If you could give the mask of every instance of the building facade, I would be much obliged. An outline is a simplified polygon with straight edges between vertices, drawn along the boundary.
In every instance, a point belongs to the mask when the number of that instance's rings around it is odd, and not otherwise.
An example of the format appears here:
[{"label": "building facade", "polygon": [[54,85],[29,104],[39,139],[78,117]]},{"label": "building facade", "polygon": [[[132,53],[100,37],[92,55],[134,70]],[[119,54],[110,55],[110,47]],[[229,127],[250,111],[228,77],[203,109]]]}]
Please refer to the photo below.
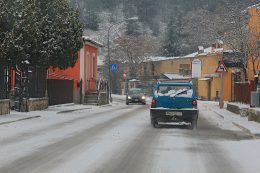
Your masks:
[{"label": "building facade", "polygon": [[[83,37],[83,42],[84,42],[83,46],[78,53],[78,58],[74,66],[66,69],[62,70],[58,68],[49,68],[48,73],[48,79],[55,79],[59,80],[60,79],[73,80],[73,98],[74,102],[80,102],[80,95],[85,95],[86,93],[95,92],[97,91],[97,81],[98,77],[97,73],[97,69],[98,53],[99,47],[102,47],[102,44],[99,43],[86,37]],[[80,91],[81,86],[82,87],[82,91]]]},{"label": "building facade", "polygon": [[[142,63],[139,73],[140,78],[143,82],[144,78],[148,81],[155,81],[160,78],[162,74],[175,74],[179,76],[187,77],[193,78],[192,73],[192,61],[195,59],[201,61],[201,70],[200,75],[197,79],[198,97],[203,100],[218,100],[220,96],[220,74],[216,73],[216,69],[222,61],[227,61],[223,59],[223,54],[225,51],[222,44],[216,43],[211,47],[204,49],[199,49],[198,51],[186,56],[180,57],[153,57],[149,61]],[[236,65],[232,64],[227,64],[228,71],[223,74],[223,93],[222,91],[223,100],[227,101],[231,101],[233,97],[232,95],[234,88],[234,77],[237,70]]]}]

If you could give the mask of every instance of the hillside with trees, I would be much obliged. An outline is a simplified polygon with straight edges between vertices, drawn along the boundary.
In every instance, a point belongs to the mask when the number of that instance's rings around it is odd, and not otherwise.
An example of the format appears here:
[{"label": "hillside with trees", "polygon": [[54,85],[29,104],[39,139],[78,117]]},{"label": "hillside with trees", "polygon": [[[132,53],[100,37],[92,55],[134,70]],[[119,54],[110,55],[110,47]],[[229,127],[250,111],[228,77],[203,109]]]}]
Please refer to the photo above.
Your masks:
[{"label": "hillside with trees", "polygon": [[[232,22],[231,16],[236,16],[249,6],[256,3],[260,2],[259,0],[186,0],[71,0],[71,4],[75,7],[79,8],[81,14],[81,18],[85,27],[85,34],[95,38],[100,41],[106,44],[106,35],[107,29],[111,24],[114,25],[119,22],[123,21],[125,22],[124,26],[115,26],[113,39],[114,39],[121,35],[131,35],[136,36],[143,35],[154,38],[160,41],[160,54],[167,56],[177,56],[186,54],[196,50],[198,45],[207,46],[209,45],[218,38],[222,38],[227,30],[229,30]],[[139,21],[127,21],[126,19],[137,15]]]}]

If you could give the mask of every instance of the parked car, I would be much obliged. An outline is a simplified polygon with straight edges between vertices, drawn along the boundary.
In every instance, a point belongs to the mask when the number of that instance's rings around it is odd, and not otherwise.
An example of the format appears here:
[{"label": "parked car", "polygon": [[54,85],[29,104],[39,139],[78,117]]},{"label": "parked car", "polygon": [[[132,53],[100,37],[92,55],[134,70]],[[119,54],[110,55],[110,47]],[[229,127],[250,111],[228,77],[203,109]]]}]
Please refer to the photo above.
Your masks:
[{"label": "parked car", "polygon": [[133,88],[129,89],[129,90],[126,96],[126,104],[129,105],[131,103],[142,103],[144,106],[146,103],[146,97],[142,89],[138,88]]},{"label": "parked car", "polygon": [[197,127],[197,123],[199,111],[197,108],[197,98],[195,94],[192,82],[186,81],[162,81],[158,82],[155,88],[151,105],[150,112],[151,123],[155,128],[159,126],[158,122],[181,122],[190,123],[189,128],[193,129]]}]

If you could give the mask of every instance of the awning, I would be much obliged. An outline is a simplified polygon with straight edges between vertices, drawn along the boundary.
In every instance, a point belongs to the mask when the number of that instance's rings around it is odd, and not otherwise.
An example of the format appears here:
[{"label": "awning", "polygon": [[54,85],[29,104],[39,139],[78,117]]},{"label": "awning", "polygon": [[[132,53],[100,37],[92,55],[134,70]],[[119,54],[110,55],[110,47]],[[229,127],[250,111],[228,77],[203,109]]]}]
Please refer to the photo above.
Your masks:
[{"label": "awning", "polygon": [[198,80],[202,81],[207,81],[211,79],[212,78],[202,78]]}]

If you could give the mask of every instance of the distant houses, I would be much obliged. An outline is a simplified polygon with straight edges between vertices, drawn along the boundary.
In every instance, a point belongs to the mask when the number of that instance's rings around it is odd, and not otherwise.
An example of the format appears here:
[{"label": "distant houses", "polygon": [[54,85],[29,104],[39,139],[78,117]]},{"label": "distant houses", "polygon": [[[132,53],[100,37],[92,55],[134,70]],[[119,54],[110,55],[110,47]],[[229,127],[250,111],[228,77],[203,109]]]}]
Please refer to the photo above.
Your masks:
[{"label": "distant houses", "polygon": [[[164,78],[181,78],[190,78],[197,79],[197,87],[198,97],[203,100],[218,100],[220,96],[220,74],[216,73],[216,69],[223,61],[227,68],[227,72],[223,73],[223,91],[222,95],[224,101],[240,101],[242,97],[247,103],[250,102],[250,92],[255,89],[258,78],[260,75],[260,53],[259,55],[260,47],[260,27],[259,23],[260,19],[260,4],[257,4],[248,8],[246,11],[249,17],[248,26],[250,33],[250,50],[254,49],[254,53],[249,54],[247,63],[246,76],[243,70],[243,64],[237,59],[241,54],[231,49],[220,40],[218,40],[211,46],[205,49],[201,46],[199,46],[197,51],[189,55],[178,57],[151,57],[140,65],[139,71],[137,72],[139,77],[140,82],[139,86],[147,89],[148,88],[153,86],[157,79]],[[122,71],[128,75],[129,70],[127,65],[122,64],[123,69]],[[241,96],[241,88],[246,88],[246,91],[242,92],[246,96]],[[197,60],[197,66],[193,65]],[[248,78],[248,82],[244,83]]]}]

